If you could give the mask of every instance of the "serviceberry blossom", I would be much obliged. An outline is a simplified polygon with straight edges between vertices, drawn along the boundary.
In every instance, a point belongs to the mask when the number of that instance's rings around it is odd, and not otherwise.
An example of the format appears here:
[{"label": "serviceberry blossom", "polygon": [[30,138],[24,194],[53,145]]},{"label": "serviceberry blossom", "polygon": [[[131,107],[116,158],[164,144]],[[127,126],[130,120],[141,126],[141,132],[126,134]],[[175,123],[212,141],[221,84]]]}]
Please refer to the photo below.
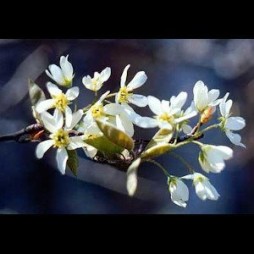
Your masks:
[{"label": "serviceberry blossom", "polygon": [[[29,92],[35,124],[24,129],[24,137],[20,137],[20,131],[14,140],[20,142],[25,141],[38,142],[36,149],[36,157],[40,160],[51,147],[56,148],[56,155],[57,167],[63,175],[68,168],[75,176],[78,168],[78,156],[77,149],[83,149],[87,157],[95,162],[107,163],[126,172],[126,187],[129,195],[134,197],[138,186],[138,178],[139,168],[142,163],[151,163],[156,166],[164,173],[167,179],[168,187],[172,202],[181,207],[186,207],[189,199],[189,190],[184,181],[192,180],[197,196],[202,200],[217,200],[220,196],[215,188],[206,176],[196,172],[186,159],[175,152],[181,151],[180,147],[191,144],[199,146],[200,151],[197,155],[193,149],[193,160],[198,159],[201,169],[207,173],[220,173],[225,167],[225,161],[233,158],[233,150],[227,146],[202,143],[202,137],[208,137],[211,129],[220,128],[234,145],[245,147],[240,135],[233,132],[243,129],[246,121],[241,117],[231,115],[232,100],[228,100],[229,92],[220,100],[220,91],[216,89],[209,90],[202,80],[196,82],[193,89],[193,96],[189,105],[185,107],[188,96],[187,92],[182,91],[176,96],[165,95],[165,98],[160,98],[150,95],[135,94],[134,91],[146,82],[147,76],[144,71],[139,71],[130,82],[127,82],[127,73],[130,67],[129,63],[124,69],[120,81],[120,89],[113,92],[108,91],[102,94],[98,93],[106,81],[110,83],[111,68],[107,67],[100,72],[94,72],[93,78],[87,74],[83,75],[82,82],[85,88],[94,92],[94,100],[89,104],[79,106],[79,103],[73,103],[79,95],[79,86],[70,87],[75,83],[72,64],[68,60],[68,56],[60,56],[60,67],[54,64],[50,65],[46,73],[56,84],[49,82],[45,83],[50,96],[49,99],[40,87],[32,81],[29,86]],[[178,159],[190,173],[182,177],[171,175],[171,166],[176,164],[168,163],[167,169],[155,159],[163,155],[167,156],[171,155]],[[137,128],[157,128],[151,136],[143,137]],[[209,125],[219,104],[220,116],[217,123]],[[139,113],[139,107],[146,107],[150,114],[144,115]]]},{"label": "serviceberry blossom", "polygon": [[54,64],[50,65],[48,70],[45,71],[47,75],[59,85],[65,87],[69,87],[72,85],[72,81],[74,77],[72,64],[68,61],[68,54],[65,58],[65,56],[61,56],[60,61],[60,67]]},{"label": "serviceberry blossom", "polygon": [[171,200],[177,205],[182,207],[186,207],[187,205],[186,201],[187,202],[189,198],[189,191],[187,185],[181,180],[178,178],[174,177],[170,179],[169,180],[169,189],[171,196]]},{"label": "serviceberry blossom", "polygon": [[215,111],[215,106],[219,104],[221,100],[218,100],[218,99],[220,92],[218,89],[213,89],[209,91],[207,86],[201,81],[198,81],[195,85],[193,89],[194,99],[194,103],[196,107],[196,108],[201,114],[206,109],[209,107],[214,108]]},{"label": "serviceberry blossom", "polygon": [[240,135],[233,132],[233,131],[237,131],[243,129],[245,126],[245,119],[241,117],[232,117],[230,111],[233,103],[232,100],[227,100],[229,93],[227,93],[219,105],[220,111],[222,117],[220,118],[221,122],[221,127],[223,131],[224,131],[226,135],[232,143],[238,146],[247,147],[242,143],[241,142],[241,137]]},{"label": "serviceberry blossom", "polygon": [[201,166],[204,171],[208,173],[211,172],[215,173],[219,173],[224,169],[225,165],[224,159],[225,160],[227,160],[233,157],[233,150],[230,148],[226,146],[203,145],[202,145],[200,154],[199,155],[199,161]]},{"label": "serviceberry blossom", "polygon": [[193,180],[193,185],[194,183],[196,193],[198,197],[202,200],[206,200],[208,199],[213,200],[217,200],[220,196],[217,191],[214,187],[210,182],[208,178],[203,175],[199,173],[196,173],[182,177],[182,179],[189,179]]},{"label": "serviceberry blossom", "polygon": [[50,93],[51,99],[44,100],[39,102],[36,106],[35,110],[39,113],[41,113],[48,110],[48,109],[55,108],[63,112],[67,110],[69,110],[69,104],[78,97],[79,93],[79,88],[77,87],[73,87],[69,89],[68,89],[66,93],[63,93],[62,90],[57,87],[57,86],[50,82],[48,82],[46,86],[47,86],[48,92]]},{"label": "serviceberry blossom", "polygon": [[59,171],[65,175],[66,163],[68,159],[68,155],[67,150],[72,150],[84,146],[84,141],[83,143],[82,137],[78,136],[73,137],[69,135],[70,132],[73,128],[80,120],[82,116],[82,111],[79,111],[72,115],[71,112],[69,112],[71,115],[68,116],[68,120],[64,122],[64,118],[62,113],[60,110],[56,109],[53,116],[47,112],[42,112],[41,117],[42,121],[45,127],[50,133],[49,140],[43,141],[37,145],[36,152],[37,159],[41,159],[46,151],[52,146],[57,149],[56,159]]},{"label": "serviceberry blossom", "polygon": [[82,82],[86,88],[95,92],[99,91],[103,85],[109,78],[111,74],[111,68],[107,67],[101,73],[95,72],[94,71],[94,76],[92,79],[90,75],[83,77]]}]

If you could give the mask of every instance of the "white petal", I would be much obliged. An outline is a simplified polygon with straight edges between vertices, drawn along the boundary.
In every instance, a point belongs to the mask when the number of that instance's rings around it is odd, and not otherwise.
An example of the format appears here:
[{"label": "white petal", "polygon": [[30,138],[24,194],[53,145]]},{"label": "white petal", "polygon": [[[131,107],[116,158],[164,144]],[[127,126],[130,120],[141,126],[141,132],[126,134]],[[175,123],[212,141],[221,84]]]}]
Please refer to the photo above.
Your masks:
[{"label": "white petal", "polygon": [[69,101],[73,100],[77,98],[79,94],[79,87],[73,87],[69,89],[68,89],[66,93],[66,96]]},{"label": "white petal", "polygon": [[169,189],[171,193],[171,198],[174,203],[180,206],[185,207],[186,207],[187,204],[184,202],[188,201],[189,197],[189,192],[188,188],[182,181],[178,179],[176,185],[176,187],[174,184],[170,184]]},{"label": "white petal", "polygon": [[219,105],[220,112],[223,117],[227,117],[226,112],[226,104],[223,100]]},{"label": "white petal", "polygon": [[56,132],[58,129],[56,125],[56,122],[52,115],[51,115],[47,112],[43,112],[41,115],[41,119],[43,123],[45,128],[52,133]]},{"label": "white petal", "polygon": [[136,116],[138,117],[134,118],[134,124],[142,128],[153,128],[158,127],[158,123],[157,120],[156,120],[152,118],[148,117]]},{"label": "white petal", "polygon": [[246,148],[246,146],[245,145],[241,143],[241,136],[238,134],[234,133],[230,131],[226,131],[225,133],[226,135],[233,144],[239,146]]},{"label": "white petal", "polygon": [[59,85],[63,85],[65,82],[63,74],[61,68],[54,64],[53,64],[49,66],[49,69],[53,78],[53,80],[55,80]]},{"label": "white petal", "polygon": [[132,95],[128,98],[129,102],[139,107],[146,107],[148,103],[148,100],[146,96],[135,94]]},{"label": "white petal", "polygon": [[191,118],[197,115],[197,112],[196,111],[192,111],[192,112],[179,118],[175,119],[175,122],[178,123],[179,123],[186,120]]},{"label": "white petal", "polygon": [[194,174],[191,174],[181,177],[181,179],[192,180],[194,179]]},{"label": "white petal", "polygon": [[230,113],[231,108],[233,103],[232,100],[228,100],[225,104],[225,116],[228,117]]},{"label": "white petal", "polygon": [[213,89],[209,91],[208,94],[208,103],[209,105],[212,101],[213,102],[219,97],[220,91],[216,89]]},{"label": "white petal", "polygon": [[62,93],[62,89],[61,91],[56,85],[51,82],[47,82],[47,83],[46,85],[49,92],[51,96],[52,97],[58,95]]},{"label": "white petal", "polygon": [[152,112],[156,115],[161,115],[159,114],[163,113],[161,109],[161,104],[160,100],[153,96],[149,96],[147,97],[148,99],[148,104]]},{"label": "white petal", "polygon": [[37,103],[35,107],[37,112],[40,113],[41,113],[48,110],[49,109],[54,107],[54,99],[49,99],[47,100],[41,101]]},{"label": "white petal", "polygon": [[170,102],[172,107],[176,108],[180,108],[181,109],[185,103],[187,99],[187,94],[186,92],[183,92],[179,93],[179,94],[176,98],[175,96],[171,97]]},{"label": "white petal", "polygon": [[229,117],[226,122],[225,127],[226,128],[232,130],[240,130],[245,127],[246,123],[245,124],[245,119],[244,119],[241,117]]},{"label": "white petal", "polygon": [[44,154],[53,144],[53,140],[47,140],[42,142],[41,142],[37,145],[36,150],[36,156],[39,160],[40,159],[44,156]]},{"label": "white petal", "polygon": [[212,184],[211,184],[208,180],[204,182],[204,186],[207,194],[207,198],[211,200],[219,200],[217,199],[221,196],[219,194]]},{"label": "white petal", "polygon": [[102,71],[100,76],[102,77],[100,77],[102,82],[104,82],[108,80],[111,74],[111,68],[108,67],[106,68]]},{"label": "white petal", "polygon": [[86,156],[90,158],[94,158],[95,154],[96,155],[98,150],[92,146],[88,145],[86,145],[83,149],[84,153],[85,151]]},{"label": "white petal", "polygon": [[78,148],[84,147],[85,145],[84,141],[83,141],[81,136],[73,136],[75,137],[70,137],[70,141],[71,141],[69,145],[68,146],[68,150],[74,150]]},{"label": "white petal", "polygon": [[194,99],[195,104],[198,110],[201,111],[208,105],[208,89],[204,84],[202,81],[198,81],[195,85],[193,89]]},{"label": "white petal", "polygon": [[61,129],[63,126],[63,119],[64,121],[63,115],[61,111],[57,109],[55,109],[54,113],[54,117],[55,125],[56,129]]},{"label": "white petal", "polygon": [[68,156],[67,152],[65,148],[61,148],[63,149],[57,149],[57,152],[56,159],[59,171],[63,174],[65,174],[67,159],[68,161]]},{"label": "white petal", "polygon": [[85,76],[84,78],[83,76],[82,82],[87,89],[93,90],[93,88],[92,81],[90,76]]},{"label": "white petal", "polygon": [[137,114],[132,108],[132,107],[127,104],[122,104],[121,107],[122,110],[127,116],[130,120],[130,121],[135,122],[135,120],[138,116],[139,117],[141,116]]},{"label": "white petal", "polygon": [[60,64],[62,71],[64,75],[68,80],[72,80],[73,76],[73,68],[72,64],[68,61],[68,54],[66,57],[62,56],[61,56],[60,60]]},{"label": "white petal", "polygon": [[142,86],[146,81],[147,80],[147,76],[144,71],[141,71],[137,73],[132,80],[127,86],[128,90],[131,91],[137,88]]},{"label": "white petal", "polygon": [[121,113],[122,111],[121,105],[116,103],[111,103],[104,106],[104,112],[107,114],[112,115],[116,115]]},{"label": "white petal", "polygon": [[121,130],[131,137],[134,135],[134,130],[132,122],[123,114],[119,115],[121,116],[117,115],[116,118],[116,124],[117,128]]},{"label": "white petal", "polygon": [[161,109],[164,113],[165,112],[173,114],[175,114],[171,112],[174,111],[176,112],[180,110],[178,109],[174,110],[176,109],[171,110],[173,109],[169,106],[169,101],[163,100],[161,102]]},{"label": "white petal", "polygon": [[200,182],[199,182],[195,184],[195,190],[197,195],[201,200],[205,200],[207,199],[207,195],[204,185]]},{"label": "white petal", "polygon": [[233,150],[229,147],[225,146],[214,146],[214,150],[217,154],[217,156],[221,157],[225,160],[227,160],[231,158],[232,158],[233,154]]},{"label": "white petal", "polygon": [[72,112],[71,108],[67,106],[65,110],[65,126],[69,129],[73,129],[70,127],[72,122],[72,116],[73,118],[72,113]]},{"label": "white petal", "polygon": [[128,70],[130,67],[130,65],[127,65],[124,70],[121,77],[121,87],[125,86],[127,75]]},{"label": "white petal", "polygon": [[79,110],[72,115],[72,120],[70,125],[69,128],[72,129],[76,126],[81,119],[84,113],[83,114],[83,110]]}]

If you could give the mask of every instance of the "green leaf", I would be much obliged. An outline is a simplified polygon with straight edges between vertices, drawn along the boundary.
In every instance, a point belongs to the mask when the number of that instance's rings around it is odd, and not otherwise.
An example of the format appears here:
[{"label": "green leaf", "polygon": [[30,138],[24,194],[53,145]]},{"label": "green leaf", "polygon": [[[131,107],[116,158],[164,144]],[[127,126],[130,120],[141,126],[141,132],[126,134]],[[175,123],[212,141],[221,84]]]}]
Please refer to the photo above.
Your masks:
[{"label": "green leaf", "polygon": [[129,196],[133,196],[135,194],[137,187],[138,182],[137,173],[138,168],[141,162],[141,158],[139,158],[132,162],[132,163],[129,167],[127,171],[127,181],[126,185]]},{"label": "green leaf", "polygon": [[146,147],[146,148],[143,153],[142,151],[141,158],[144,159],[148,159],[152,158],[157,157],[165,153],[170,150],[172,146],[169,142],[172,139],[173,133],[172,129],[160,129],[154,136],[151,141],[150,141]]},{"label": "green leaf", "polygon": [[73,175],[77,176],[78,170],[78,164],[79,166],[78,158],[76,150],[67,150],[68,156],[67,165],[70,169],[73,174]]},{"label": "green leaf", "polygon": [[171,149],[172,147],[172,145],[167,143],[160,143],[162,144],[155,145],[152,147],[148,149],[146,149],[143,153],[142,151],[141,158],[144,159],[149,159],[160,156],[161,155],[165,153]]},{"label": "green leaf", "polygon": [[169,129],[160,129],[154,136],[150,142],[148,144],[146,148],[147,149],[152,148],[150,147],[156,146],[163,143],[163,144],[167,143],[172,139],[173,133],[172,128],[171,130]]},{"label": "green leaf", "polygon": [[107,123],[104,123],[98,120],[96,120],[96,122],[99,128],[102,132],[110,141],[116,145],[124,148],[130,151],[131,150],[134,148],[134,143],[133,139],[126,134],[122,131],[116,128],[111,124]]},{"label": "green leaf", "polygon": [[35,83],[31,80],[29,78],[29,93],[30,99],[32,106],[34,106],[39,102],[46,99],[46,97],[42,89]]},{"label": "green leaf", "polygon": [[110,155],[119,153],[117,154],[119,154],[125,149],[121,147],[120,147],[113,143],[107,138],[104,136],[99,136],[95,137],[92,137],[85,140],[83,141],[86,143],[94,147],[100,151],[104,153]]}]

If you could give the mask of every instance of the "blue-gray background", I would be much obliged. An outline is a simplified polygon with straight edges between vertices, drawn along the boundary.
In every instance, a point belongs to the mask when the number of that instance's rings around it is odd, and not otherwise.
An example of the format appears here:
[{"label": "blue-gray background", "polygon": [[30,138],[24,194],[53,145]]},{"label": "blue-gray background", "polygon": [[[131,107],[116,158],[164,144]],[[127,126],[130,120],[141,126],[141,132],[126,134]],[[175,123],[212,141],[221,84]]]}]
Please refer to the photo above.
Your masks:
[{"label": "blue-gray background", "polygon": [[[125,184],[125,174],[109,166],[94,163],[87,160],[80,151],[81,158],[78,179],[74,178],[68,173],[63,177],[55,168],[55,151],[48,152],[41,161],[34,157],[35,144],[0,143],[0,213],[7,213],[107,213],[254,213],[254,172],[252,167],[254,142],[253,134],[254,48],[254,40],[170,39],[154,39],[138,40],[134,39],[80,40],[0,40],[0,135],[16,131],[33,123],[27,91],[27,78],[34,79],[43,89],[48,79],[44,72],[48,65],[53,63],[58,64],[60,56],[70,54],[69,59],[74,67],[75,77],[74,84],[80,87],[79,105],[83,106],[92,101],[92,93],[84,88],[81,81],[83,76],[99,71],[108,66],[112,68],[112,75],[103,90],[117,90],[122,70],[127,64],[131,64],[129,79],[138,71],[143,70],[148,74],[148,81],[138,92],[147,95],[153,95],[162,99],[167,99],[183,90],[189,93],[188,104],[191,99],[193,86],[197,80],[203,80],[210,89],[219,88],[223,96],[228,90],[234,102],[234,112],[246,118],[247,126],[241,133],[247,149],[234,147],[234,158],[226,163],[226,169],[220,174],[209,174],[210,179],[222,196],[217,202],[209,201],[203,202],[196,197],[193,187],[189,183],[190,191],[190,199],[186,209],[175,206],[170,200],[165,177],[160,170],[152,165],[144,164],[139,171],[140,177],[137,198],[130,198],[126,195]],[[185,174],[184,167],[173,158],[165,156],[158,160],[170,171],[179,175]],[[232,145],[219,131],[211,131],[204,141],[219,145]],[[190,161],[196,169],[200,170],[197,160],[198,149],[191,146],[178,152]],[[136,136],[147,138],[154,132],[136,129]],[[147,114],[148,109],[141,109],[140,113]]]}]

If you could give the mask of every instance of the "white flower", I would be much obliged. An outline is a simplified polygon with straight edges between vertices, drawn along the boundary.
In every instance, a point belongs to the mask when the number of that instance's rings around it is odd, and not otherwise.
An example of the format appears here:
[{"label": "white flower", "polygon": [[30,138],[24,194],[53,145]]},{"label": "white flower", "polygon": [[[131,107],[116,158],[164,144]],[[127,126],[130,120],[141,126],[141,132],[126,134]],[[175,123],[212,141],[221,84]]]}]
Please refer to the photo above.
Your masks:
[{"label": "white flower", "polygon": [[90,121],[90,123],[94,122],[95,119],[103,121],[107,120],[109,118],[106,115],[103,104],[103,102],[106,98],[110,91],[106,91],[108,92],[104,93],[96,103],[94,103],[86,113],[86,116],[84,118],[84,122],[89,123]]},{"label": "white flower", "polygon": [[194,183],[196,193],[199,198],[203,200],[209,199],[212,200],[217,200],[220,196],[217,191],[214,187],[210,182],[208,178],[203,175],[199,173],[196,173],[182,177],[182,179],[189,179],[193,180],[193,185]]},{"label": "white flower", "polygon": [[206,109],[209,107],[214,107],[219,104],[221,100],[217,100],[217,97],[218,99],[220,93],[219,90],[215,89],[208,91],[208,87],[201,81],[197,81],[193,89],[194,98],[194,102],[197,109],[201,114],[205,109]]},{"label": "white flower", "polygon": [[182,207],[186,207],[187,206],[186,201],[188,201],[189,197],[189,192],[188,188],[184,182],[178,178],[173,177],[175,178],[170,178],[169,183],[169,190],[171,194],[171,198],[173,202],[177,205]]},{"label": "white flower", "polygon": [[60,61],[60,67],[54,64],[50,65],[49,67],[49,71],[47,70],[45,71],[48,76],[55,81],[58,85],[66,87],[68,87],[72,85],[72,81],[74,76],[73,73],[73,69],[72,65],[68,60],[68,54],[65,58],[65,56],[61,56]]},{"label": "white flower", "polygon": [[69,131],[73,129],[80,120],[83,114],[82,110],[77,111],[73,115],[71,111],[68,112],[66,117],[65,126],[64,121],[63,115],[60,110],[56,109],[53,116],[47,112],[44,112],[40,115],[45,128],[50,132],[50,139],[42,142],[37,145],[36,150],[36,158],[41,159],[46,151],[52,146],[57,149],[56,161],[57,161],[58,168],[63,175],[65,173],[66,165],[68,158],[67,150],[71,150],[85,146],[81,136],[70,136]]},{"label": "white flower", "polygon": [[133,90],[140,87],[146,82],[147,78],[147,77],[144,71],[141,71],[136,74],[132,80],[126,85],[127,72],[130,66],[131,65],[127,65],[124,70],[122,74],[121,79],[120,89],[116,96],[116,103],[125,104],[131,103],[139,107],[143,107],[147,106],[147,99],[145,96],[137,94],[132,94]]},{"label": "white flower", "polygon": [[83,76],[82,82],[86,88],[95,92],[101,89],[102,86],[104,82],[106,82],[109,78],[111,74],[111,69],[108,67],[107,67],[100,73],[96,72],[95,71],[94,76],[92,79],[89,75],[84,77]]},{"label": "white flower", "polygon": [[230,112],[232,105],[232,100],[227,100],[229,93],[227,93],[224,97],[222,101],[219,106],[222,117],[220,118],[221,122],[221,126],[226,135],[233,144],[244,147],[245,148],[246,146],[242,143],[241,142],[241,136],[238,134],[231,132],[234,131],[240,130],[244,128],[246,124],[245,123],[245,119],[241,117],[231,117],[231,112]]},{"label": "white flower", "polygon": [[133,121],[133,117],[136,117],[137,114],[134,111],[129,105],[123,105],[116,103],[111,103],[104,106],[104,112],[108,115],[109,119],[108,118],[109,122],[116,126],[118,129],[124,132],[131,137],[134,135],[134,129],[132,119]]},{"label": "white flower", "polygon": [[57,86],[50,82],[47,83],[47,88],[51,96],[51,99],[43,100],[45,101],[40,101],[36,106],[36,111],[39,113],[46,111],[51,108],[55,108],[63,112],[67,110],[65,109],[69,110],[68,106],[71,102],[72,101],[78,97],[79,93],[79,88],[77,87],[73,87],[67,90],[68,91],[64,94]]},{"label": "white flower", "polygon": [[155,115],[153,120],[153,118],[146,117],[136,118],[135,123],[139,126],[143,128],[152,128],[157,126],[161,128],[170,129],[174,128],[176,124],[177,124],[186,120],[196,115],[196,111],[188,111],[184,116],[180,116],[182,106],[183,106],[186,101],[187,97],[187,93],[183,92],[182,92],[176,97],[172,97],[170,101],[171,102],[164,100],[160,101],[160,100],[153,96],[148,96],[148,104],[151,110],[156,116]]},{"label": "white flower", "polygon": [[224,159],[225,160],[227,160],[233,157],[233,150],[230,148],[226,146],[203,145],[202,145],[200,154],[199,155],[199,161],[201,166],[204,171],[208,173],[211,172],[215,173],[219,173],[224,169],[225,165]]}]

